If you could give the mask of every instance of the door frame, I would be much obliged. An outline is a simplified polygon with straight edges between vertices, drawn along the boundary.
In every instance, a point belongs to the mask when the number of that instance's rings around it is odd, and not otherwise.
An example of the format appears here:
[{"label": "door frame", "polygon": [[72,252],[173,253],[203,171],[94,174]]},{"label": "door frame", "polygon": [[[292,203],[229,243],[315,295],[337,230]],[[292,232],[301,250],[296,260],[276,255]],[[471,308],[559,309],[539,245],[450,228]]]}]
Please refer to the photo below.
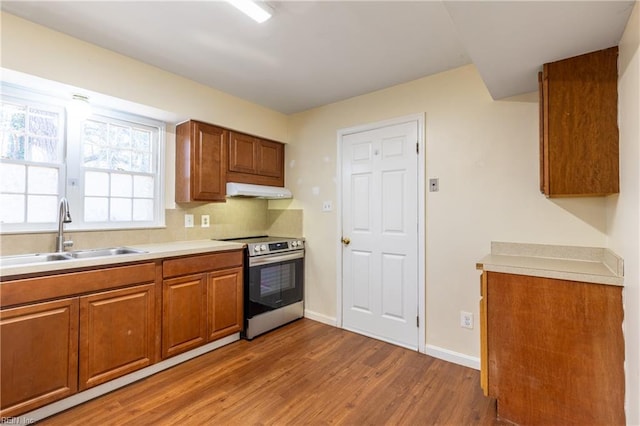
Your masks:
[{"label": "door frame", "polygon": [[425,120],[425,113],[418,113],[341,129],[337,131],[337,157],[336,191],[337,195],[336,206],[337,217],[336,244],[336,300],[337,304],[336,315],[336,324],[339,328],[343,328],[342,297],[343,286],[342,277],[343,264],[342,259],[342,245],[341,241],[343,224],[342,217],[343,212],[342,199],[342,155],[343,137],[352,134],[410,122],[417,122],[418,128],[418,138],[417,142],[419,151],[418,156],[417,174],[418,200],[418,230],[417,234],[418,258],[418,272],[417,276],[418,282],[418,314],[419,318],[418,333],[418,351],[426,354],[426,265],[426,187],[425,172],[426,167]]}]

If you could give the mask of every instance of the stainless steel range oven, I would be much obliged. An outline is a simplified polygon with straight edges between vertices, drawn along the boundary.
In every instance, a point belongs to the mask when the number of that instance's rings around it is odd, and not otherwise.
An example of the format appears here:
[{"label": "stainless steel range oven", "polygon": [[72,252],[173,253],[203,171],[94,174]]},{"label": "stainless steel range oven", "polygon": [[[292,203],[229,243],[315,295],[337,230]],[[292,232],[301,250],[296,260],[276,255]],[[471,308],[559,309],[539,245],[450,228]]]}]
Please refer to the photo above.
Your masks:
[{"label": "stainless steel range oven", "polygon": [[245,320],[243,336],[249,340],[260,334],[302,317],[304,306],[303,298],[304,276],[304,239],[300,238],[270,237],[254,237],[246,239],[235,239],[247,244],[245,264],[244,303],[244,314]]}]

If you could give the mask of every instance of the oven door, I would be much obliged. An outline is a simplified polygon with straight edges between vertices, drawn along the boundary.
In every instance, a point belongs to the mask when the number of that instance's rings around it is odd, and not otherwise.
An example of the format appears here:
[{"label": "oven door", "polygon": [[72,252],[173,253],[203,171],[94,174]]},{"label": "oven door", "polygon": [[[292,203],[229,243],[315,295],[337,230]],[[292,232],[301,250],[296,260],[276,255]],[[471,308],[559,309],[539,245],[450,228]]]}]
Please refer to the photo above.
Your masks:
[{"label": "oven door", "polygon": [[246,306],[247,317],[250,318],[261,313],[276,309],[303,300],[304,250],[287,253],[252,257],[249,260],[248,306]]}]

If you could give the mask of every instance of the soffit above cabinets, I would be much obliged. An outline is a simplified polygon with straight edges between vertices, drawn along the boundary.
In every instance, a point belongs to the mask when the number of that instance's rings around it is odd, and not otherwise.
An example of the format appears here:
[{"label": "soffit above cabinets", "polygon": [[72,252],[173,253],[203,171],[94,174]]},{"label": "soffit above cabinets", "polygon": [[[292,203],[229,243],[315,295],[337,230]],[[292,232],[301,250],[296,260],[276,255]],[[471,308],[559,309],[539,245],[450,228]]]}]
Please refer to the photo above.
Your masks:
[{"label": "soffit above cabinets", "polygon": [[537,82],[536,74],[543,63],[615,45],[620,39],[635,1],[269,1],[275,15],[263,24],[257,24],[226,3],[219,1],[133,1],[121,2],[99,1],[53,1],[2,1],[1,10],[15,15],[286,114],[295,113],[458,67],[474,62],[494,99],[535,91]]}]

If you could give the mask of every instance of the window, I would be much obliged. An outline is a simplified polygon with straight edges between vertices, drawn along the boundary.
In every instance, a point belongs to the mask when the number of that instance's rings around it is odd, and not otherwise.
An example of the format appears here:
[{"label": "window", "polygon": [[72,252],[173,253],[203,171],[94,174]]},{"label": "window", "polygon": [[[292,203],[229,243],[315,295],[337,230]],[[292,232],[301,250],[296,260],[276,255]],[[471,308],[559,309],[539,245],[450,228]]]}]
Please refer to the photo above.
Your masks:
[{"label": "window", "polygon": [[164,225],[164,204],[162,186],[164,123],[127,113],[95,108],[88,116],[83,116],[73,108],[67,108],[61,100],[30,92],[26,89],[3,86],[2,103],[2,121],[0,125],[0,224],[2,232],[37,231],[53,230],[57,228],[58,201],[63,195],[69,199],[72,221],[66,229],[102,229],[151,227]]}]

